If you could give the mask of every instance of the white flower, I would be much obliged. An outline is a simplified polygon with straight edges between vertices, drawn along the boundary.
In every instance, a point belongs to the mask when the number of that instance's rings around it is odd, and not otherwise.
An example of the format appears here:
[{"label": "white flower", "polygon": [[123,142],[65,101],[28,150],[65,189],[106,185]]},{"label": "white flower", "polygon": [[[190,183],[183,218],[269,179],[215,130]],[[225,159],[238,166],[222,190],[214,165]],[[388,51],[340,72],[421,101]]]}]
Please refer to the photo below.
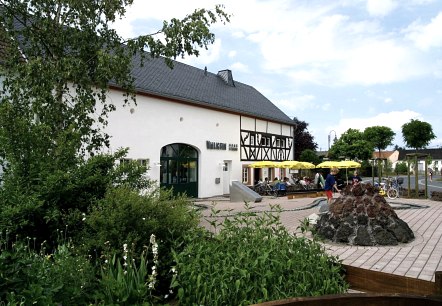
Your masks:
[{"label": "white flower", "polygon": [[151,234],[150,239],[150,243],[152,244],[156,244],[155,235],[153,234]]},{"label": "white flower", "polygon": [[82,218],[82,221],[85,221],[86,219],[87,218]]}]

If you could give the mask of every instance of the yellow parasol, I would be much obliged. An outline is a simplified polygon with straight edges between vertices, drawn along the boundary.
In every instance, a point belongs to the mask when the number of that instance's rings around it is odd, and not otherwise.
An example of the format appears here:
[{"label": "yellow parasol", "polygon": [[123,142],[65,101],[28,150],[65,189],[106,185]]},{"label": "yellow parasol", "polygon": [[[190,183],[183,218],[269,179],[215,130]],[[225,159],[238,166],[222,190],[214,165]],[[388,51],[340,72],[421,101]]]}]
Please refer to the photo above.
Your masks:
[{"label": "yellow parasol", "polygon": [[297,161],[284,161],[280,163],[279,164],[281,168],[300,169],[314,169],[315,167],[315,165],[311,163],[307,162]]},{"label": "yellow parasol", "polygon": [[361,166],[361,164],[357,162],[349,160],[345,161],[340,161],[339,164],[338,168],[360,168]]},{"label": "yellow parasol", "polygon": [[326,161],[321,163],[317,165],[316,164],[316,168],[332,168],[336,167],[337,168],[341,165],[339,161]]},{"label": "yellow parasol", "polygon": [[357,162],[349,160],[345,160],[347,161],[342,161],[338,162],[342,165],[338,166],[340,168],[345,168],[346,170],[347,186],[348,184],[348,171],[347,173],[348,168],[360,168],[361,166],[361,164]]},{"label": "yellow parasol", "polygon": [[346,173],[347,183],[348,185],[348,176],[347,169],[350,168],[360,168],[361,166],[361,164],[357,162],[349,160],[345,160],[347,161],[326,161],[321,163],[316,166],[316,168],[334,168],[332,167],[340,168],[344,168],[346,169]]},{"label": "yellow parasol", "polygon": [[257,161],[259,162],[255,162],[248,165],[248,167],[253,168],[276,168],[280,167],[280,163],[279,162],[267,161]]}]

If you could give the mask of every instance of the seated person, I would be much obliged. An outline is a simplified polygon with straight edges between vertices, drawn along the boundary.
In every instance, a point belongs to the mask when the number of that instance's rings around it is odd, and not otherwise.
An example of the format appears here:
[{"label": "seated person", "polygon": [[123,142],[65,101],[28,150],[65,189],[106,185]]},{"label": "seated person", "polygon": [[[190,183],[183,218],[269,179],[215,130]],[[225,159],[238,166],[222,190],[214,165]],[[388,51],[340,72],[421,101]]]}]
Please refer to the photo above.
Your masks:
[{"label": "seated person", "polygon": [[323,189],[325,182],[324,178],[322,174],[322,171],[318,171],[315,176],[314,183],[315,188],[319,189]]},{"label": "seated person", "polygon": [[362,180],[360,176],[359,175],[357,170],[355,170],[353,175],[352,178],[352,185],[356,185],[360,183]]},{"label": "seated person", "polygon": [[289,180],[289,178],[288,177],[284,177],[283,182],[286,186],[291,186],[292,184]]},{"label": "seated person", "polygon": [[292,174],[290,178],[289,177],[289,182],[293,185],[295,185],[297,180],[296,176],[294,175],[296,174]]},{"label": "seated person", "polygon": [[274,179],[270,184],[271,186],[275,186],[277,184],[281,182],[279,180],[278,177],[275,177]]}]

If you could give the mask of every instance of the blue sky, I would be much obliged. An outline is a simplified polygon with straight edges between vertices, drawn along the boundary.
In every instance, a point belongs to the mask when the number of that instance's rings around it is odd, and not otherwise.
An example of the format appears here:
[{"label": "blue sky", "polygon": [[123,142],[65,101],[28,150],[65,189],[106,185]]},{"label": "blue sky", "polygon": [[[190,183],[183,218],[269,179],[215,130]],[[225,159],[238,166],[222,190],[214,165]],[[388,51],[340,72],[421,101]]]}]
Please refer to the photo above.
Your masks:
[{"label": "blue sky", "polygon": [[127,17],[115,25],[123,37],[133,37],[140,34],[152,33],[161,28],[161,22],[174,17],[181,18],[196,8],[212,8],[217,4],[224,4],[226,12],[232,14],[231,22],[225,25],[217,24],[211,28],[217,37],[215,43],[198,57],[181,60],[190,65],[216,73],[220,70],[231,69],[235,80],[248,84],[256,88],[289,116],[307,122],[309,131],[314,137],[319,149],[326,150],[328,146],[328,135],[338,137],[349,128],[362,130],[369,126],[381,125],[391,127],[396,134],[394,144],[404,146],[400,127],[414,118],[430,123],[437,137],[428,147],[442,147],[442,114],[441,110],[442,90],[442,1],[438,0],[262,0],[223,0],[155,1],[135,0],[133,6],[128,9]]}]

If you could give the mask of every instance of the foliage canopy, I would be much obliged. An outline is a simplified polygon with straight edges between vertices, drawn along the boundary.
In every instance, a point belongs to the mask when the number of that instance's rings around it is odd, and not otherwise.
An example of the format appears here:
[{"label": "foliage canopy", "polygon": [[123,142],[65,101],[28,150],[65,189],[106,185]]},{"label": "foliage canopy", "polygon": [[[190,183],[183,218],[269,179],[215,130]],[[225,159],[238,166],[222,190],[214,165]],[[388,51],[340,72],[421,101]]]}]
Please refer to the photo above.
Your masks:
[{"label": "foliage canopy", "polygon": [[363,133],[364,139],[373,144],[374,148],[377,148],[380,153],[382,151],[380,150],[385,150],[388,146],[392,144],[395,134],[391,128],[384,126],[372,126],[366,128]]},{"label": "foliage canopy", "polygon": [[314,138],[310,133],[308,130],[308,125],[309,124],[304,121],[300,121],[296,116],[293,120],[294,121],[296,125],[296,129],[294,133],[294,141],[295,141],[294,145],[295,153],[294,159],[297,160],[301,160],[301,155],[304,150],[309,149],[315,151],[317,148],[317,143],[314,142]]},{"label": "foliage canopy", "polygon": [[150,57],[164,57],[171,67],[173,58],[199,54],[199,49],[208,47],[215,39],[209,28],[215,22],[229,22],[229,15],[224,12],[222,6],[216,6],[214,10],[199,9],[181,19],[166,20],[156,33],[129,39],[122,38],[112,26],[112,22],[125,16],[127,6],[132,4],[134,0],[99,1],[0,0],[0,22],[2,26],[0,41],[7,44],[2,53],[2,84],[0,100],[0,162],[4,170],[0,192],[0,229],[7,227],[14,232],[44,240],[53,236],[55,229],[60,228],[79,213],[86,213],[92,204],[103,198],[108,190],[123,185],[130,186],[134,190],[148,186],[143,179],[144,170],[132,165],[131,169],[113,168],[118,160],[124,157],[125,151],[102,156],[110,142],[105,130],[108,114],[116,108],[107,98],[110,85],[121,88],[126,103],[136,100],[131,72],[133,65],[141,65]]},{"label": "foliage canopy", "polygon": [[429,123],[425,122],[415,119],[411,119],[411,121],[403,125],[402,128],[403,139],[407,146],[416,149],[423,148],[429,144],[432,139],[437,138],[433,131],[432,127]]},{"label": "foliage canopy", "polygon": [[373,150],[373,145],[369,142],[364,139],[363,133],[356,129],[351,129],[351,128],[344,132],[341,136],[332,146],[329,151],[329,157],[332,159],[341,159],[341,157],[352,159],[366,160],[371,158]]}]

